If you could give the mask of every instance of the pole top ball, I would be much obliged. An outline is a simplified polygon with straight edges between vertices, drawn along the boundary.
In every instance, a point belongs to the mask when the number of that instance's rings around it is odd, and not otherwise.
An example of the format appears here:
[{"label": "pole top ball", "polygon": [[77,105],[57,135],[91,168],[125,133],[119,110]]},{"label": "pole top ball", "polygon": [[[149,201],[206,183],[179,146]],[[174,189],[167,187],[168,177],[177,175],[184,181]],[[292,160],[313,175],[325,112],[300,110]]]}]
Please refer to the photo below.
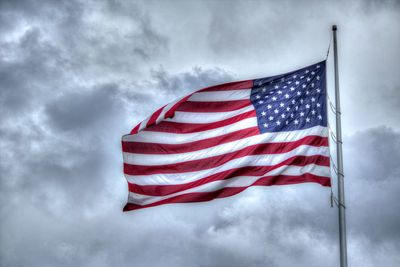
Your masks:
[{"label": "pole top ball", "polygon": [[332,28],[333,31],[336,31],[337,29],[337,25],[333,25]]}]

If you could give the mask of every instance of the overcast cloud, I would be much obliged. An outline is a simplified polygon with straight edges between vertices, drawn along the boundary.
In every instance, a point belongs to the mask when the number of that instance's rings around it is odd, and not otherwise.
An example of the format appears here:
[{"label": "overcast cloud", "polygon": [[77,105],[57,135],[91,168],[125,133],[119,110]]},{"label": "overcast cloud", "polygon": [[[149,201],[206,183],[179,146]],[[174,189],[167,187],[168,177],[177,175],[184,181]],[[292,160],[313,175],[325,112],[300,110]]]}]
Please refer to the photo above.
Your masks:
[{"label": "overcast cloud", "polygon": [[[176,267],[237,266],[335,266],[339,265],[337,208],[330,208],[330,191],[314,183],[276,187],[254,187],[236,196],[204,203],[166,205],[122,214],[128,191],[123,173],[120,138],[153,111],[167,103],[201,88],[225,82],[263,77],[289,71],[324,59],[330,39],[332,24],[338,24],[340,79],[343,115],[344,157],[349,266],[400,266],[400,63],[400,1],[128,1],[11,1],[0,0],[0,199],[0,266],[172,266]],[[333,100],[333,53],[328,58],[328,87]],[[336,179],[333,188],[336,193]]]}]

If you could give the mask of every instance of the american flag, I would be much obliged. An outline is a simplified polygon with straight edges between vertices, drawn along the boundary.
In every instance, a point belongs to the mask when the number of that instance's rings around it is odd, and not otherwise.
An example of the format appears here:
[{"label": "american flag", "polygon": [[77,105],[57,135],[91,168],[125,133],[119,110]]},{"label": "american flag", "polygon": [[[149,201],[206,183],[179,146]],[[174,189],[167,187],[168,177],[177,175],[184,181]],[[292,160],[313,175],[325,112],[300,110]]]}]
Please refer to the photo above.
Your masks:
[{"label": "american flag", "polygon": [[326,61],[284,74],[265,78],[224,84],[202,89],[159,109],[147,119],[136,126],[130,133],[122,137],[124,172],[129,188],[129,195],[124,211],[132,210],[170,203],[198,202],[231,196],[240,192],[251,186],[283,185],[310,182],[318,183],[324,186],[331,186],[326,101]]}]

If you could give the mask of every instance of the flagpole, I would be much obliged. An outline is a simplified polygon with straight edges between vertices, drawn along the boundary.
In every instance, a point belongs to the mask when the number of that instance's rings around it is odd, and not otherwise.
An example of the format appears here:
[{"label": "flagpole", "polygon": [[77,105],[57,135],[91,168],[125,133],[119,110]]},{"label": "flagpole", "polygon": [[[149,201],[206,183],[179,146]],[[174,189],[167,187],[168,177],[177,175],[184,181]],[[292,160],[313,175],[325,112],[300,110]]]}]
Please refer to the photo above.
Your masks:
[{"label": "flagpole", "polygon": [[341,120],[340,104],[339,81],[338,66],[337,43],[337,25],[333,25],[332,28],[333,33],[334,51],[334,61],[335,83],[335,90],[336,112],[336,128],[337,150],[337,163],[338,193],[339,201],[338,205],[339,215],[339,231],[340,253],[340,267],[347,267],[347,255],[346,232],[345,207],[344,190],[343,160],[342,149],[342,143]]}]

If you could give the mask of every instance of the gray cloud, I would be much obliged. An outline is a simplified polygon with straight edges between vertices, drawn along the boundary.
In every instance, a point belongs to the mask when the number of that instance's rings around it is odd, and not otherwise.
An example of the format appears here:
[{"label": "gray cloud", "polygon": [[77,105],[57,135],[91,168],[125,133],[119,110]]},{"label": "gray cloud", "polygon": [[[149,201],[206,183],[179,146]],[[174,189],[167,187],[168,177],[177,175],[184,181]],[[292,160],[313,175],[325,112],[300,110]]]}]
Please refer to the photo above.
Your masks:
[{"label": "gray cloud", "polygon": [[[161,206],[128,213],[120,212],[126,199],[127,187],[122,174],[120,138],[153,111],[167,103],[201,88],[229,81],[255,78],[287,71],[322,59],[325,55],[332,23],[339,23],[340,66],[345,143],[344,148],[349,259],[350,266],[398,266],[400,262],[399,199],[400,123],[397,115],[399,99],[399,34],[399,1],[342,1],[336,2],[252,1],[220,2],[174,1],[138,1],[134,3],[122,1],[41,1],[40,5],[34,1],[0,1],[0,200],[3,204],[0,210],[0,266],[9,266],[326,266],[338,266],[337,210],[329,205],[329,190],[314,184],[249,189],[234,197],[204,203]],[[333,88],[330,73],[328,87]]]},{"label": "gray cloud", "polygon": [[55,128],[64,131],[73,130],[78,131],[83,128],[93,128],[95,124],[103,121],[109,116],[115,116],[116,103],[112,102],[117,92],[117,85],[109,84],[95,89],[91,92],[85,91],[82,93],[73,93],[69,95],[64,95],[54,102],[51,103],[47,106],[45,111],[49,118],[49,124]]},{"label": "gray cloud", "polygon": [[232,74],[220,68],[208,69],[204,70],[200,67],[196,66],[189,72],[180,73],[177,75],[171,75],[161,67],[157,70],[152,70],[152,77],[156,83],[156,87],[164,90],[168,93],[174,93],[179,92],[181,96],[183,92],[187,94],[194,90],[199,89],[220,83],[225,83],[233,80],[234,78]]},{"label": "gray cloud", "polygon": [[345,156],[351,159],[351,164],[357,167],[346,165],[346,172],[348,177],[346,181],[349,187],[350,196],[349,211],[350,221],[354,227],[351,232],[362,235],[370,242],[372,246],[393,245],[398,249],[400,248],[400,234],[397,229],[400,222],[400,216],[396,211],[400,209],[399,201],[399,197],[396,193],[400,188],[400,183],[398,179],[400,175],[400,168],[398,164],[400,157],[399,149],[400,143],[400,133],[393,131],[393,129],[385,127],[381,127],[355,133],[349,140],[349,148]]},{"label": "gray cloud", "polygon": [[11,111],[18,114],[30,108],[32,105],[37,104],[37,95],[42,95],[43,91],[51,89],[49,87],[57,85],[57,81],[54,81],[53,77],[56,77],[62,72],[54,68],[61,60],[56,49],[45,42],[41,40],[41,34],[39,28],[34,28],[25,32],[17,42],[6,42],[1,52],[3,56],[0,62],[0,75],[2,79],[1,88],[1,109],[5,112]]}]

